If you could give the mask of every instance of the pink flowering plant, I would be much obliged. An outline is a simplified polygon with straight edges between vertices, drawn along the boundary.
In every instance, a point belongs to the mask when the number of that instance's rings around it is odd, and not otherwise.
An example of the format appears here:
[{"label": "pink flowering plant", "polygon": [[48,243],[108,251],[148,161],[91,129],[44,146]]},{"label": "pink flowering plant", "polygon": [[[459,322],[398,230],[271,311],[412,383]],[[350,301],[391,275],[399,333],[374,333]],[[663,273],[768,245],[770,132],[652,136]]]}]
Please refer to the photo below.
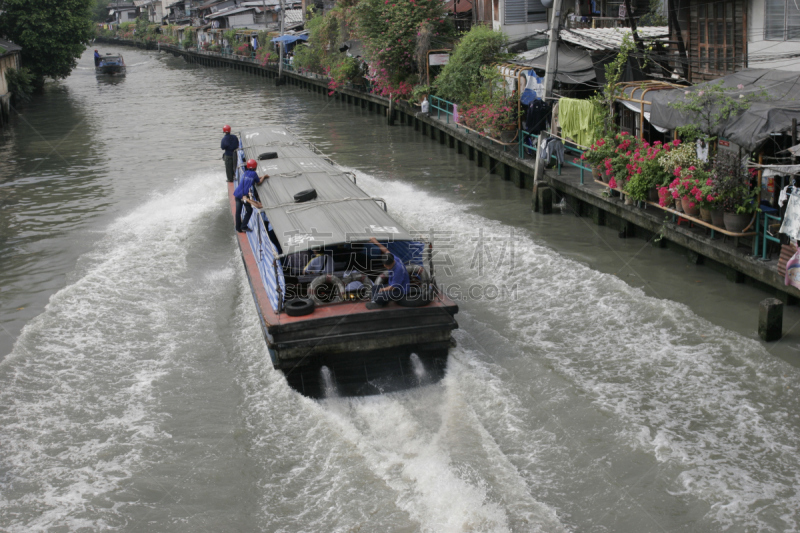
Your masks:
[{"label": "pink flowering plant", "polygon": [[489,103],[471,106],[459,112],[459,123],[491,138],[499,138],[502,131],[512,131],[517,129],[518,112],[516,103],[512,97],[507,98],[501,98]]},{"label": "pink flowering plant", "polygon": [[[700,207],[713,210],[718,199],[710,173],[703,169],[695,166],[691,166],[684,169],[679,167],[674,170],[674,178],[668,186],[669,194],[676,203],[685,198],[688,202],[690,207]],[[664,198],[668,195],[659,191],[660,204],[665,207],[668,205]],[[661,187],[664,189],[668,187]]]},{"label": "pink flowering plant", "polygon": [[580,157],[580,162],[593,167],[603,166],[606,159],[613,156],[616,145],[613,138],[600,138],[591,145],[588,150],[583,153]]},{"label": "pink flowering plant", "polygon": [[630,162],[626,167],[627,174],[625,188],[625,192],[636,200],[643,201],[647,199],[650,190],[666,184],[670,177],[661,164],[660,159],[670,152],[676,144],[657,141],[652,144],[645,142],[636,145],[630,157]]}]

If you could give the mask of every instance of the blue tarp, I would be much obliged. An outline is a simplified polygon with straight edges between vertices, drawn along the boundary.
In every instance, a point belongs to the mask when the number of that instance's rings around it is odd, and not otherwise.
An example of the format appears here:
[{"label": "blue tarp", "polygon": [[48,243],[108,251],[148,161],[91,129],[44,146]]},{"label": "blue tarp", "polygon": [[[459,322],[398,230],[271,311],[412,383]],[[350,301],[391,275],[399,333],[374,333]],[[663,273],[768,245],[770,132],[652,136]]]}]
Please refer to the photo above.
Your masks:
[{"label": "blue tarp", "polygon": [[290,44],[299,40],[307,41],[309,36],[307,35],[284,35],[271,39],[272,42],[285,42],[286,44]]}]

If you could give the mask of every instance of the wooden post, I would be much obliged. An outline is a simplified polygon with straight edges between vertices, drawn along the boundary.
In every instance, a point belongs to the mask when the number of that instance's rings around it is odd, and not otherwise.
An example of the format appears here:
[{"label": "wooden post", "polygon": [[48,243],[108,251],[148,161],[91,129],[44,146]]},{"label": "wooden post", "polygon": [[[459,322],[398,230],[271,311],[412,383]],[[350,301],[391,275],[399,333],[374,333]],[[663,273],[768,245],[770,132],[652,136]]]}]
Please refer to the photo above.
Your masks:
[{"label": "wooden post", "polygon": [[769,298],[762,301],[759,305],[758,334],[764,341],[769,342],[779,340],[782,336],[783,309],[784,303],[775,298]]}]

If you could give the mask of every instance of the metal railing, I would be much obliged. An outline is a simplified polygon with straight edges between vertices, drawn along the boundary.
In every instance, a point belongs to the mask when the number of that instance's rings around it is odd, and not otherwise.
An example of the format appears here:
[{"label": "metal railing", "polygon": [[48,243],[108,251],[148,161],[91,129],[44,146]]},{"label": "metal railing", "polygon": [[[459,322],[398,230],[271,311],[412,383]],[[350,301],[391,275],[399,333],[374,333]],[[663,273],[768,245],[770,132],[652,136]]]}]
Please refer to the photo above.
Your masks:
[{"label": "metal railing", "polygon": [[446,123],[450,124],[450,119],[453,118],[453,122],[457,124],[455,117],[456,104],[435,96],[429,96],[429,102],[431,111],[436,110],[438,119],[441,119],[441,114],[444,113],[446,118]]},{"label": "metal railing", "polygon": [[[550,137],[554,137],[562,141],[565,151],[564,161],[563,165],[577,167],[580,171],[580,183],[584,185],[584,171],[592,172],[591,168],[571,160],[575,156],[580,157],[585,151],[569,144],[562,139],[551,134]],[[539,140],[540,136],[535,134],[528,133],[523,130],[519,130],[519,150],[518,155],[520,159],[525,159],[525,150],[529,150],[538,156]],[[550,159],[555,159],[557,164],[558,176],[562,174],[562,164],[554,153]],[[526,143],[526,140],[531,141]]]},{"label": "metal railing", "polygon": [[[767,256],[767,246],[768,242],[774,242],[781,245],[781,239],[774,237],[769,233],[770,220],[780,223],[783,219],[779,216],[777,216],[764,212],[763,213],[763,228],[759,228],[760,220],[761,217],[757,217],[756,222],[756,235],[762,239],[761,246],[762,249],[760,258],[766,260]],[[757,242],[756,242],[754,255],[758,257]]]}]

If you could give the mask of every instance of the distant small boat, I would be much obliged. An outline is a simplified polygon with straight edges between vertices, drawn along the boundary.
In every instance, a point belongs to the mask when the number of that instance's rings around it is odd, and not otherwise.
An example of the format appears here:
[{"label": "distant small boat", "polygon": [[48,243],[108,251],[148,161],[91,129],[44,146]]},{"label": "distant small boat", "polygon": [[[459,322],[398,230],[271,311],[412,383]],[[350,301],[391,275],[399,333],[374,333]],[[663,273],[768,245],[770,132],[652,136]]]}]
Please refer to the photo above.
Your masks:
[{"label": "distant small boat", "polygon": [[96,75],[121,76],[126,76],[126,67],[122,55],[116,55],[108,54],[102,57],[96,69]]}]

